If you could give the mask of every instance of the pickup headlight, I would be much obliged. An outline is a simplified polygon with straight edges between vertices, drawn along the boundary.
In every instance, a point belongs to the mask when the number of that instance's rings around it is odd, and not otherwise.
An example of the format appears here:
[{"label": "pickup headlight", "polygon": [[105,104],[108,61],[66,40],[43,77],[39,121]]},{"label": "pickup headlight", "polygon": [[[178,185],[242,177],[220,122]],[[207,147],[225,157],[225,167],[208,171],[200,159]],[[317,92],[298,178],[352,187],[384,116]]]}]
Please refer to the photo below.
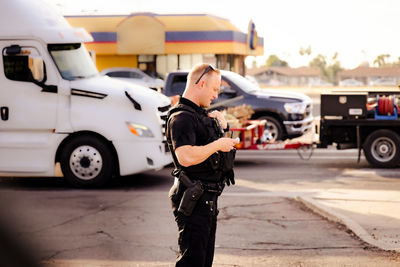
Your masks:
[{"label": "pickup headlight", "polygon": [[306,104],[302,102],[297,102],[295,103],[285,103],[284,106],[285,110],[289,113],[294,113],[301,114],[305,113],[306,109]]},{"label": "pickup headlight", "polygon": [[153,133],[152,132],[147,126],[130,122],[126,122],[127,126],[132,133],[137,136],[142,137],[154,137]]}]

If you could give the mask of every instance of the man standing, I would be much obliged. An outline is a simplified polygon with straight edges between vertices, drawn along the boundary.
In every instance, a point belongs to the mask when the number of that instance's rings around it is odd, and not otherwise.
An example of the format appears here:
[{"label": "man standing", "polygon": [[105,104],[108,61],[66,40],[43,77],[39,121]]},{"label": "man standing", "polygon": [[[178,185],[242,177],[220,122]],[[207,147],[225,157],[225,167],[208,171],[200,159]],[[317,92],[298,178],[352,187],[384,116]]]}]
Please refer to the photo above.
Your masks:
[{"label": "man standing", "polygon": [[222,113],[215,111],[209,113],[204,109],[210,107],[211,101],[217,98],[221,83],[221,76],[220,71],[208,64],[195,65],[188,75],[186,87],[183,95],[176,106],[171,110],[168,116],[166,133],[167,141],[173,156],[175,168],[173,174],[175,181],[169,193],[172,205],[173,213],[178,226],[179,234],[178,242],[179,250],[176,266],[204,267],[212,265],[214,254],[216,226],[218,213],[217,206],[217,199],[223,189],[225,182],[234,184],[233,171],[234,147],[238,140],[223,137],[223,132],[228,130],[228,125]]}]

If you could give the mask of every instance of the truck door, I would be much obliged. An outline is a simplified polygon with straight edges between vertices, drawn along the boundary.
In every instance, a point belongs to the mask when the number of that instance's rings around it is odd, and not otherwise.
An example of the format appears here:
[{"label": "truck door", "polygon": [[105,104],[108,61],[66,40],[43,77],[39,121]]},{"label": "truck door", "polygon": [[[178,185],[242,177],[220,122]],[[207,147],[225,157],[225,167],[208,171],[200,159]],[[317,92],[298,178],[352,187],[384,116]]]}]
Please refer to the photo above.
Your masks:
[{"label": "truck door", "polygon": [[[53,131],[56,126],[57,96],[57,86],[48,87],[40,86],[46,84],[56,85],[58,78],[45,47],[36,41],[28,40],[12,40],[10,41],[0,41],[0,48],[2,53],[0,60],[0,173],[22,174],[31,173],[45,173],[54,172],[54,157],[55,153]],[[31,72],[34,64],[42,64],[42,74],[39,67],[39,73]]]},{"label": "truck door", "polygon": [[218,99],[212,103],[218,104],[217,103],[223,104],[222,105],[219,109],[224,108],[237,106],[242,104],[243,102],[241,95],[238,92],[234,87],[231,82],[223,77],[222,76],[221,84],[220,93],[219,91]]}]

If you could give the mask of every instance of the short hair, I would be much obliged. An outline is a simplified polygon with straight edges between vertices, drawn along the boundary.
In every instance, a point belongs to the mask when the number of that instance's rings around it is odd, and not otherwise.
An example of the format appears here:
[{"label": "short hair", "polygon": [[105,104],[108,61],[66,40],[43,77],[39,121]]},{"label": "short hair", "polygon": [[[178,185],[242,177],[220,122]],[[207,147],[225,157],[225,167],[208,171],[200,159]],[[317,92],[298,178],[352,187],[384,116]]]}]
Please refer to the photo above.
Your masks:
[{"label": "short hair", "polygon": [[[202,74],[202,73],[211,65],[206,63],[203,63],[195,65],[189,73],[187,77],[188,84],[194,84],[199,78]],[[212,66],[212,70],[210,70],[210,72],[214,72],[220,75],[220,70]]]}]

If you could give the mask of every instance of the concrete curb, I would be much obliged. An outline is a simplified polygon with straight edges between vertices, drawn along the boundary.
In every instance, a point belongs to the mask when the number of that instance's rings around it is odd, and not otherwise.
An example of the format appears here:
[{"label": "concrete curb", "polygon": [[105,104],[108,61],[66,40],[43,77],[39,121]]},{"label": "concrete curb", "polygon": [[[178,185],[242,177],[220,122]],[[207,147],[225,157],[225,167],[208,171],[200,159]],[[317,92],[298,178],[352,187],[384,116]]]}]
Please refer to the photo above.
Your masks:
[{"label": "concrete curb", "polygon": [[395,249],[391,248],[386,244],[375,239],[359,224],[355,221],[348,217],[344,215],[339,213],[333,209],[327,206],[322,204],[315,200],[311,197],[302,196],[298,196],[294,199],[296,200],[304,204],[304,205],[312,210],[316,213],[331,221],[343,224],[351,230],[363,241],[371,245],[387,251],[393,251],[400,252],[400,249]]}]

